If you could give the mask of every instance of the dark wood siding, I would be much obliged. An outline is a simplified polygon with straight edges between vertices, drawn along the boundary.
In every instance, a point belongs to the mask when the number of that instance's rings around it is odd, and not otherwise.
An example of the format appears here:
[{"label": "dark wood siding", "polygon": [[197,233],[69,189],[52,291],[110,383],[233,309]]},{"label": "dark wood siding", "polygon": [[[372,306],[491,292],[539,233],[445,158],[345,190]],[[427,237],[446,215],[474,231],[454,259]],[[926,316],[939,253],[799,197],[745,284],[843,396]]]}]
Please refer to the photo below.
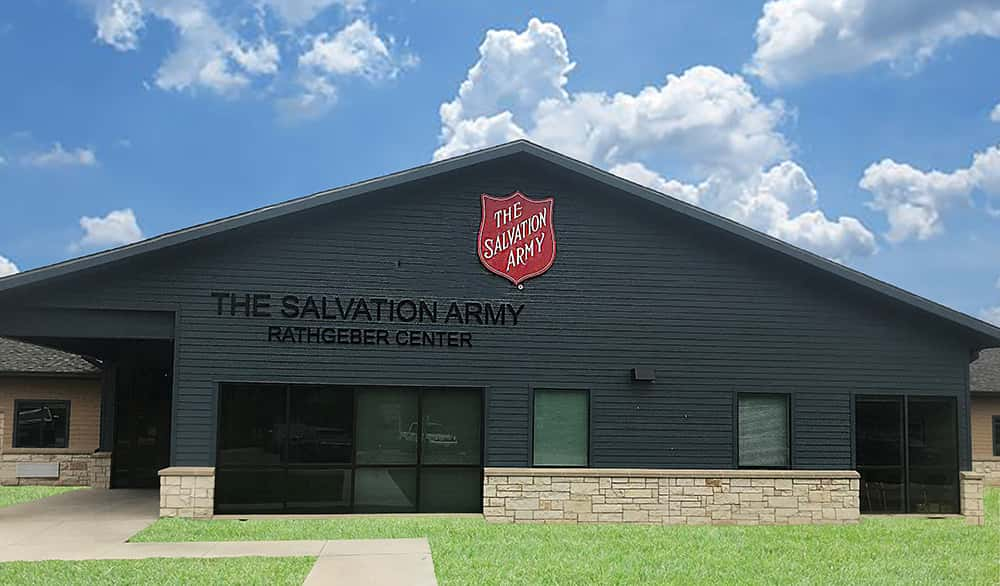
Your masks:
[{"label": "dark wood siding", "polygon": [[[844,283],[827,274],[529,157],[513,157],[399,187],[126,261],[30,293],[32,302],[64,306],[168,309],[177,311],[173,462],[178,465],[212,465],[215,455],[216,388],[220,381],[239,380],[488,387],[486,465],[527,465],[530,387],[552,385],[590,389],[592,400],[591,465],[602,467],[733,467],[733,395],[742,389],[793,393],[793,465],[802,468],[851,468],[851,393],[920,393],[958,396],[962,412],[962,467],[970,464],[966,410],[968,343],[941,322]],[[516,327],[462,326],[473,333],[473,348],[419,348],[267,343],[266,324],[322,325],[295,320],[216,317],[211,291],[436,299],[442,302],[471,299],[527,305]],[[532,197],[553,196],[558,258],[550,271],[518,290],[480,266],[475,250],[480,193],[505,194],[517,189]],[[655,367],[656,383],[632,383],[631,367]]]}]

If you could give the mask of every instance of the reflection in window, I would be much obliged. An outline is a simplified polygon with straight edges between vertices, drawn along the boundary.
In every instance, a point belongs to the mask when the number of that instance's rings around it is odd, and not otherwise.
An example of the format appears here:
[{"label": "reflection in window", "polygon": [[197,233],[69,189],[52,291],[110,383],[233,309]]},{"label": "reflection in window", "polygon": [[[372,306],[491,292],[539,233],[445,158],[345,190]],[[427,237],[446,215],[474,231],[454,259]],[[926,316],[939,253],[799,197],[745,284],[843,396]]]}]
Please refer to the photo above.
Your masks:
[{"label": "reflection in window", "polygon": [[539,390],[534,392],[533,463],[537,466],[556,466],[579,467],[588,466],[589,418],[589,393],[584,390]]},{"label": "reflection in window", "polygon": [[69,416],[70,401],[36,400],[16,400],[15,405],[15,426],[14,447],[19,448],[66,448],[68,444]]},{"label": "reflection in window", "polygon": [[738,433],[739,437],[738,466],[743,467],[778,468],[788,467],[790,462],[789,438],[788,395],[741,393],[738,398]]}]

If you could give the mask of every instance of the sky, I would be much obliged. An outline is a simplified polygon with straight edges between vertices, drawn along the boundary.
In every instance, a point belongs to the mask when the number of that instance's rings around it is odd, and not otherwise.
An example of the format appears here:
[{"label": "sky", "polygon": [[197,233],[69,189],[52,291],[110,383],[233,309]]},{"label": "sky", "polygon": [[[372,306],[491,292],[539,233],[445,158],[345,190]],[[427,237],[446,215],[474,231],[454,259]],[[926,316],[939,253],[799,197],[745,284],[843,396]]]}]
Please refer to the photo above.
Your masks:
[{"label": "sky", "polygon": [[0,9],[0,275],[27,270],[243,211],[516,139],[527,138],[974,316],[1000,325],[1000,0],[774,0],[764,3],[717,1],[498,2],[338,0],[18,0]]}]

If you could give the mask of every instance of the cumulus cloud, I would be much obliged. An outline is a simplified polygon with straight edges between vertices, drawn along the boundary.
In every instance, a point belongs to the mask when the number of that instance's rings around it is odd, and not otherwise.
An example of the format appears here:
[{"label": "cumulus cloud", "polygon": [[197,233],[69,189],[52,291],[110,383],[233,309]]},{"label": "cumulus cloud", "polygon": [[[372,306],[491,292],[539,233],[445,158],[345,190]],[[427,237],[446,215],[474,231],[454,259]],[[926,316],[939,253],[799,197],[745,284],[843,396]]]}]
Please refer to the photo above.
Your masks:
[{"label": "cumulus cloud", "polygon": [[374,83],[397,77],[402,70],[416,65],[417,57],[405,52],[399,55],[394,46],[394,39],[381,37],[371,23],[363,19],[357,19],[332,35],[324,33],[312,37],[307,49],[298,57],[299,83],[301,90],[299,94],[279,100],[279,108],[288,118],[312,118],[322,115],[335,104],[337,97],[336,85],[338,80],[350,77],[358,77]]},{"label": "cumulus cloud", "polygon": [[50,149],[44,151],[32,152],[24,155],[21,159],[22,164],[37,167],[94,166],[98,164],[94,149],[80,147],[66,151],[60,142],[56,142]]},{"label": "cumulus cloud", "polygon": [[11,275],[20,272],[19,269],[14,262],[5,257],[0,254],[0,277]]},{"label": "cumulus cloud", "polygon": [[[972,205],[971,194],[978,189],[989,197],[1000,199],[1000,144],[974,154],[971,166],[949,172],[942,172],[937,170],[923,171],[905,163],[900,163],[888,158],[869,166],[859,183],[860,187],[872,193],[874,197],[867,205],[871,208],[885,213],[889,224],[888,239],[894,243],[912,239],[925,240],[944,232],[943,216],[951,207]],[[995,215],[999,213],[987,201],[987,211]]]},{"label": "cumulus cloud", "polygon": [[363,12],[365,7],[365,0],[264,0],[263,4],[267,6],[274,12],[287,24],[294,27],[301,26],[311,21],[328,8],[338,5],[350,12]]},{"label": "cumulus cloud", "polygon": [[746,70],[771,85],[801,81],[810,77],[847,72],[883,62],[905,71],[912,71],[932,56],[943,44],[974,35],[1000,37],[1000,6],[995,2],[983,0],[844,0],[833,2],[826,0],[771,0],[765,4],[756,29],[756,50]]},{"label": "cumulus cloud", "polygon": [[[255,0],[226,5],[209,0],[92,0],[97,40],[121,51],[138,50],[142,31],[151,19],[165,23],[176,32],[176,43],[160,64],[152,80],[152,85],[166,91],[205,90],[215,94],[231,97],[257,90],[274,97],[279,110],[285,114],[310,118],[326,113],[337,101],[337,81],[357,76],[372,81],[395,78],[402,70],[417,64],[417,58],[409,52],[395,50],[395,40],[390,36],[380,36],[367,19],[365,0]],[[313,23],[321,13],[334,6],[340,6],[342,16],[351,20],[342,28],[316,34],[304,28]],[[267,31],[276,24],[281,26],[275,35]]]},{"label": "cumulus cloud", "polygon": [[[716,212],[775,236],[838,260],[875,253],[875,237],[855,218],[828,219],[819,209],[816,190],[804,169],[790,160],[792,146],[778,128],[788,113],[781,101],[762,102],[743,78],[709,66],[696,66],[636,93],[569,92],[566,85],[575,66],[560,26],[532,19],[524,31],[490,30],[479,49],[479,59],[468,72],[454,99],[441,105],[441,146],[433,153],[436,160],[518,138],[528,138],[569,155],[603,167],[630,180]],[[667,177],[665,170],[683,173],[680,177]]]},{"label": "cumulus cloud", "polygon": [[139,0],[109,0],[96,3],[95,22],[97,27],[96,38],[120,51],[127,51],[137,49],[139,42],[139,34],[145,23],[142,6]]},{"label": "cumulus cloud", "polygon": [[[988,307],[980,311],[980,317],[984,320],[1000,327],[1000,305]],[[1000,278],[998,278],[995,287],[1000,290]]]},{"label": "cumulus cloud", "polygon": [[998,103],[992,110],[990,114],[990,120],[994,122],[1000,122],[1000,103]]},{"label": "cumulus cloud", "polygon": [[143,239],[143,234],[132,209],[113,210],[103,217],[93,217],[85,216],[80,218],[79,223],[84,232],[82,238],[70,246],[71,250],[92,249],[104,248],[128,244]]}]

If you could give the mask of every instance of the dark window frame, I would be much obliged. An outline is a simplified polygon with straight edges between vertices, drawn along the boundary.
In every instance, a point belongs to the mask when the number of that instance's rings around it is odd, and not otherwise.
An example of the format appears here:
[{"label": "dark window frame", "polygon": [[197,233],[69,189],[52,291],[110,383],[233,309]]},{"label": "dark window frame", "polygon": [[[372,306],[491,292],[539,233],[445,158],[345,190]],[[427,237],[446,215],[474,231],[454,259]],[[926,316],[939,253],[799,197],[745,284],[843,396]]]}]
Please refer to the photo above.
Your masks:
[{"label": "dark window frame", "polygon": [[[530,389],[528,439],[528,445],[529,467],[540,468],[574,468],[585,469],[591,467],[592,459],[592,444],[593,410],[592,406],[593,394],[591,389],[587,387],[567,385],[532,385]],[[535,396],[539,391],[543,393],[547,391],[564,392],[575,392],[586,393],[587,412],[586,417],[586,462],[582,465],[543,465],[535,463]]]},{"label": "dark window frame", "polygon": [[[71,400],[65,399],[15,399],[14,403],[13,432],[13,438],[11,447],[17,449],[68,449],[70,445]],[[63,404],[65,407],[65,445],[59,446],[51,446],[19,445],[18,438],[18,434],[20,419],[21,405],[25,403],[38,403],[46,405],[53,404]]]},{"label": "dark window frame", "polygon": [[1000,415],[994,415],[992,418],[992,431],[993,457],[1000,457]]},{"label": "dark window frame", "polygon": [[[753,470],[788,470],[793,468],[793,421],[792,417],[793,399],[793,394],[789,392],[771,391],[744,390],[735,392],[733,406],[733,452],[735,468]],[[740,429],[739,406],[741,396],[759,396],[781,397],[785,399],[786,435],[787,464],[779,466],[759,466],[741,465],[740,460],[740,448],[739,435]]]}]

